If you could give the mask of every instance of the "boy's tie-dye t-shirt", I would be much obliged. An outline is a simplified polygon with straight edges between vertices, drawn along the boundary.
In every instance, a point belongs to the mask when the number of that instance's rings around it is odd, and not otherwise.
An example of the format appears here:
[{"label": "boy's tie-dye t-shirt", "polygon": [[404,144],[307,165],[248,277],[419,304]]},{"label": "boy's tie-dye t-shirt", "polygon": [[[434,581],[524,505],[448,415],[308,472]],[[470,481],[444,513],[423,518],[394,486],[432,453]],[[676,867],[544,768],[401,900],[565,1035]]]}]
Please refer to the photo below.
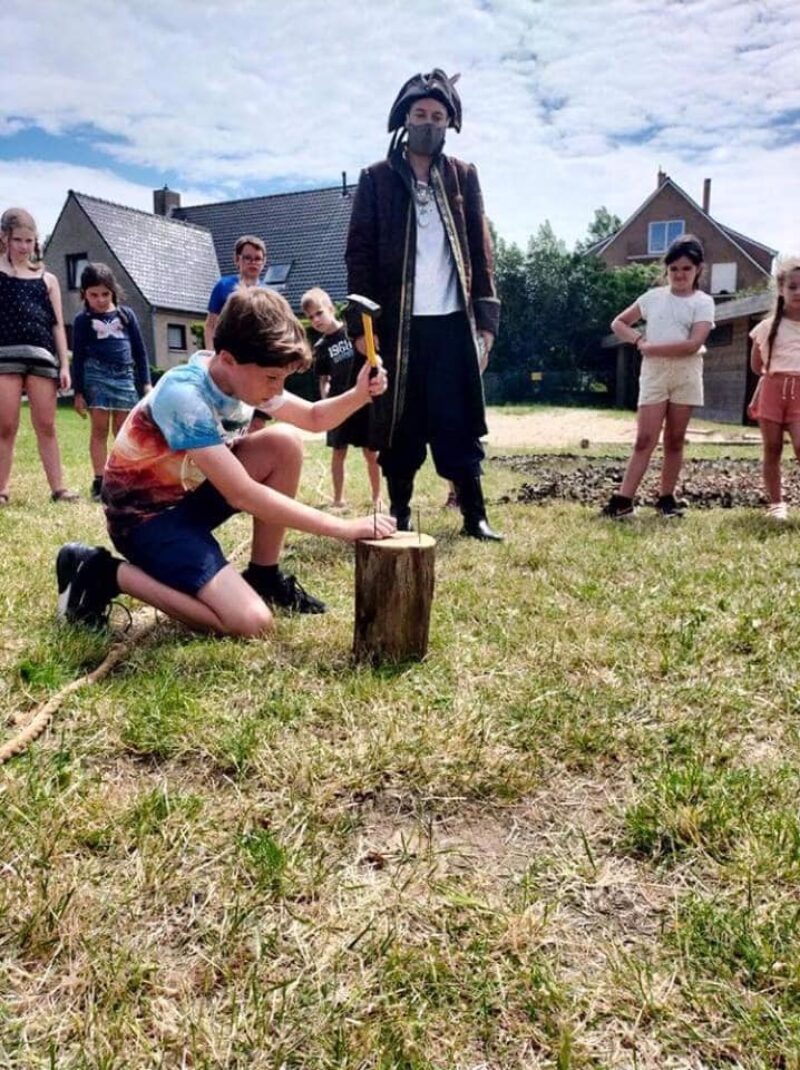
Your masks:
[{"label": "boy's tie-dye t-shirt", "polygon": [[[254,411],[251,406],[222,392],[208,373],[209,352],[198,352],[184,365],[171,369],[160,380],[152,392],[142,399],[129,414],[112,447],[103,476],[103,495],[109,532],[114,537],[123,537],[133,527],[174,506],[206,479],[187,451],[228,443],[246,432]],[[280,395],[260,405],[261,410],[271,415],[281,407],[285,399]]]}]

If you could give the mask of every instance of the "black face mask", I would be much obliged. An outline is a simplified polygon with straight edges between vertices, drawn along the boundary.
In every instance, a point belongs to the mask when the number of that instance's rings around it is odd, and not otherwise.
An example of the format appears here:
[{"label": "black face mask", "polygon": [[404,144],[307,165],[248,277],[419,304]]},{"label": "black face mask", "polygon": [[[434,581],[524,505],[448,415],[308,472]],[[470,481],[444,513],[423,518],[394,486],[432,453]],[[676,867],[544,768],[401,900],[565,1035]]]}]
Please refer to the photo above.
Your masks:
[{"label": "black face mask", "polygon": [[408,139],[407,144],[410,151],[419,155],[428,156],[433,156],[440,152],[444,144],[446,131],[444,127],[437,126],[431,123],[408,126]]}]

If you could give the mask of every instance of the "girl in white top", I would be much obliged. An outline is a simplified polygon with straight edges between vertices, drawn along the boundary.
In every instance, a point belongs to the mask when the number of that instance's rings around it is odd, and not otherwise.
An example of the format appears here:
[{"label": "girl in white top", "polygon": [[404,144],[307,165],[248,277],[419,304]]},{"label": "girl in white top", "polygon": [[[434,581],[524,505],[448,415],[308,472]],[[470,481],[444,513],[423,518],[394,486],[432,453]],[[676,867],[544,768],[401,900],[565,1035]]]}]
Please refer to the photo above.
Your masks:
[{"label": "girl in white top", "polygon": [[763,443],[762,470],[765,490],[770,502],[767,512],[772,519],[783,521],[787,519],[788,509],[782,497],[781,469],[784,429],[788,429],[796,456],[800,461],[800,256],[782,257],[775,263],[776,299],[772,314],[760,322],[749,334],[752,339],[751,366],[754,373],[761,377],[748,413],[759,422]]},{"label": "girl in white top", "polygon": [[[685,234],[671,244],[664,258],[667,285],[647,291],[613,320],[611,330],[623,341],[635,346],[642,356],[635,445],[619,492],[613,494],[602,515],[619,520],[634,515],[633,500],[663,428],[663,458],[657,511],[665,518],[680,517],[683,510],[673,495],[682,464],[685,434],[694,406],[703,404],[703,360],[704,344],[714,324],[714,300],[699,288],[704,262],[703,248],[698,239]],[[647,323],[645,332],[634,326],[643,320]]]}]

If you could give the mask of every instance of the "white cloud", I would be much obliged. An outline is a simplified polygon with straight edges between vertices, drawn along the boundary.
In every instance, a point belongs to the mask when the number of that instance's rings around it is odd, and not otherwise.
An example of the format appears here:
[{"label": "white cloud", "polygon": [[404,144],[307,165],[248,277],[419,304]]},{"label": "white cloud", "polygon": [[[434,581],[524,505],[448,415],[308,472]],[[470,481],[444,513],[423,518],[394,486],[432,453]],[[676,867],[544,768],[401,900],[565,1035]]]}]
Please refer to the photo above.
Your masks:
[{"label": "white cloud", "polygon": [[[3,192],[2,206],[19,205],[26,207],[35,218],[42,238],[52,230],[70,189],[131,207],[149,211],[153,210],[153,192],[151,188],[121,178],[112,171],[74,165],[26,159],[8,161],[0,159],[0,188]],[[182,192],[182,204],[202,203],[209,199],[208,192],[192,189]]]},{"label": "white cloud", "polygon": [[[199,199],[214,199],[210,187],[239,196],[270,182],[294,177],[298,186],[334,182],[386,153],[386,116],[395,93],[409,74],[438,65],[463,74],[464,134],[447,138],[450,150],[478,162],[489,212],[503,235],[523,242],[546,217],[569,243],[580,237],[600,203],[626,217],[651,190],[659,165],[697,197],[706,174],[714,179],[713,210],[720,220],[770,244],[798,243],[800,208],[790,195],[800,161],[796,59],[800,36],[800,5],[792,0],[613,0],[440,0],[435,7],[420,0],[378,0],[367,8],[354,0],[299,0],[276,6],[257,0],[171,0],[114,0],[112,17],[99,18],[96,4],[81,0],[65,5],[59,0],[5,0],[5,39],[27,42],[0,67],[0,99],[15,101],[0,133],[12,134],[22,118],[56,134],[80,130],[108,155],[109,169],[91,173],[101,187],[131,188],[142,205],[150,192],[112,176],[114,165],[130,164],[179,173],[185,190],[205,188]],[[36,165],[28,189],[63,179],[59,168]]]}]

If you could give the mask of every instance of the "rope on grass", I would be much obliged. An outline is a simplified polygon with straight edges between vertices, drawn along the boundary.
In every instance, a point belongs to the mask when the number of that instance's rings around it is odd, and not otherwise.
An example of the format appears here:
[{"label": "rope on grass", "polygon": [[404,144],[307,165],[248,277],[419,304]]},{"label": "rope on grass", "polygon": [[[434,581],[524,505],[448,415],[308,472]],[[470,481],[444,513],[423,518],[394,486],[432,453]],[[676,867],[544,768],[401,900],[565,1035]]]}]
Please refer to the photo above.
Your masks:
[{"label": "rope on grass", "polygon": [[99,666],[81,677],[67,684],[47,700],[30,711],[15,714],[12,718],[12,723],[23,725],[22,729],[13,737],[0,747],[0,765],[24,752],[30,744],[46,730],[54,715],[60,708],[69,695],[87,686],[101,681],[119,664],[123,661],[138,642],[155,628],[158,619],[153,620],[136,628],[125,640],[115,643]]},{"label": "rope on grass", "polygon": [[[43,703],[29,711],[13,714],[11,724],[23,725],[20,731],[0,747],[0,765],[21,754],[47,729],[55,714],[70,695],[90,685],[100,682],[123,661],[140,641],[154,630],[158,622],[158,616],[154,615],[153,620],[136,625],[126,638],[113,644],[107,655],[98,667],[66,685]],[[230,558],[235,558],[249,545],[249,541],[237,546]],[[135,616],[146,616],[147,609]]]}]

